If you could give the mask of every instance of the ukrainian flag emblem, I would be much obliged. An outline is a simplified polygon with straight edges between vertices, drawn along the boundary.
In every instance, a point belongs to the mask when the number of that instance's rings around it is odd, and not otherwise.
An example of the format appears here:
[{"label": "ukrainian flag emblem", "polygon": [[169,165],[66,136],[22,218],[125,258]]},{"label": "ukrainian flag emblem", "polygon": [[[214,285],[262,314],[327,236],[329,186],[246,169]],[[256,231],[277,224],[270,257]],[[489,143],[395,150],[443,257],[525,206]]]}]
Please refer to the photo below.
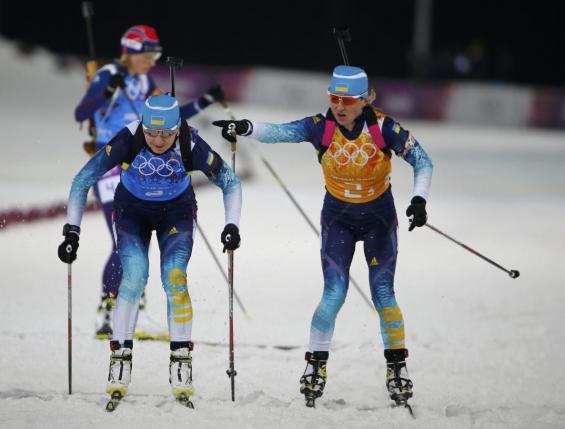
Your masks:
[{"label": "ukrainian flag emblem", "polygon": [[215,158],[214,154],[211,152],[209,152],[207,161],[206,161],[209,166],[212,166],[213,163]]},{"label": "ukrainian flag emblem", "polygon": [[338,92],[348,92],[349,89],[348,86],[335,86],[335,90]]},{"label": "ukrainian flag emblem", "polygon": [[393,127],[393,131],[397,134],[399,134],[401,129],[400,125],[399,123],[395,123],[395,125]]},{"label": "ukrainian flag emblem", "polygon": [[153,125],[165,125],[165,119],[164,117],[152,116],[150,120],[150,124]]}]

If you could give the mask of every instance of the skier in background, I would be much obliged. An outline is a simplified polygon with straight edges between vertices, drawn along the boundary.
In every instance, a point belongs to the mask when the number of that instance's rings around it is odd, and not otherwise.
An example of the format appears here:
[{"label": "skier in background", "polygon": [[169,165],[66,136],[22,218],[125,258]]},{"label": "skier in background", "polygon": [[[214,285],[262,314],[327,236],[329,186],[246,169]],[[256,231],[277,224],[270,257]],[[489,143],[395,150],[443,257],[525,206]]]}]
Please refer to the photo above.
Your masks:
[{"label": "skier in background", "polygon": [[76,258],[79,243],[80,225],[88,191],[108,170],[117,167],[121,169],[121,179],[117,186],[114,199],[114,227],[116,232],[118,253],[123,267],[123,273],[113,315],[113,338],[110,342],[112,352],[107,391],[113,398],[115,393],[121,398],[126,394],[131,378],[133,338],[137,319],[139,303],[147,282],[149,265],[148,253],[152,230],[156,231],[160,251],[161,279],[167,298],[167,311],[171,353],[170,368],[170,381],[175,397],[180,400],[189,398],[192,394],[191,335],[193,314],[191,301],[187,286],[187,266],[192,250],[197,208],[190,172],[198,170],[204,172],[212,182],[222,189],[225,209],[225,227],[221,235],[224,251],[238,249],[240,240],[238,227],[241,208],[241,190],[239,178],[222,159],[183,119],[176,98],[162,94],[149,97],[143,105],[141,121],[134,121],[120,131],[90,159],[73,180],[68,202],[67,223],[62,230],[65,239],[58,249],[59,258],[66,263],[72,263]]},{"label": "skier in background", "polygon": [[311,324],[309,350],[306,354],[307,365],[300,382],[307,406],[314,406],[317,398],[322,396],[327,378],[326,367],[337,315],[346,298],[349,281],[349,271],[357,241],[362,241],[369,272],[369,282],[372,299],[380,318],[380,327],[387,367],[386,384],[390,397],[398,404],[405,404],[412,395],[412,383],[408,375],[405,360],[409,353],[405,347],[404,320],[394,294],[394,278],[397,254],[397,232],[398,222],[389,180],[392,152],[409,163],[414,169],[413,197],[406,212],[407,216],[412,216],[409,230],[423,226],[427,220],[426,205],[433,169],[430,158],[408,130],[403,129],[398,122],[373,107],[374,92],[369,93],[367,76],[363,69],[344,65],[335,67],[328,91],[330,107],[325,116],[320,114],[284,124],[260,123],[247,120],[233,121],[214,121],[214,125],[221,127],[223,136],[231,141],[230,129],[234,129],[238,135],[251,137],[263,143],[295,143],[305,141],[312,143],[317,152],[325,179],[326,191],[321,217],[321,258],[324,281],[323,295],[314,313]]},{"label": "skier in background", "polygon": [[[147,25],[137,25],[128,29],[121,39],[121,58],[115,63],[106,65],[97,71],[85,95],[75,110],[75,118],[79,123],[92,117],[95,129],[95,142],[85,144],[85,149],[91,156],[112,139],[114,135],[130,122],[139,119],[139,114],[146,99],[151,95],[161,92],[148,72],[154,67],[161,54],[162,49],[156,31]],[[101,300],[97,309],[96,336],[101,339],[111,338],[112,334],[111,312],[114,305],[122,275],[122,267],[117,252],[115,240],[113,239],[112,251],[103,270]],[[108,228],[112,235],[112,204],[116,187],[120,179],[120,172],[118,166],[106,173],[94,187],[95,195],[101,204]],[[180,107],[181,115],[185,120],[195,115],[212,103],[225,101],[221,86],[210,88],[201,98]],[[136,339],[163,339],[166,335],[161,327],[148,316],[145,310],[145,295],[141,301],[138,327]]]}]

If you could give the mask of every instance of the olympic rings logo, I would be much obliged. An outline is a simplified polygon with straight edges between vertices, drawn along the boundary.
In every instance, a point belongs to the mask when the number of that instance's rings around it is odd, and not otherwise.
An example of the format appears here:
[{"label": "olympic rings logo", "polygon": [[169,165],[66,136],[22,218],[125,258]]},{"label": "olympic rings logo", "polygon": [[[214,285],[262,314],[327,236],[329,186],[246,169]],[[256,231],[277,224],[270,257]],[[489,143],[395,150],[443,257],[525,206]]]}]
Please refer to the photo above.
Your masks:
[{"label": "olympic rings logo", "polygon": [[374,143],[364,143],[359,147],[353,142],[347,142],[343,147],[337,142],[333,141],[328,151],[330,155],[339,166],[347,166],[350,162],[357,166],[361,167],[366,165],[368,161],[376,155],[378,151]]},{"label": "olympic rings logo", "polygon": [[151,176],[156,174],[162,177],[169,177],[175,173],[179,173],[183,171],[180,161],[174,158],[169,159],[165,162],[163,159],[156,157],[152,157],[148,159],[142,155],[138,155],[135,159],[131,166],[140,172],[140,174],[144,176]]}]

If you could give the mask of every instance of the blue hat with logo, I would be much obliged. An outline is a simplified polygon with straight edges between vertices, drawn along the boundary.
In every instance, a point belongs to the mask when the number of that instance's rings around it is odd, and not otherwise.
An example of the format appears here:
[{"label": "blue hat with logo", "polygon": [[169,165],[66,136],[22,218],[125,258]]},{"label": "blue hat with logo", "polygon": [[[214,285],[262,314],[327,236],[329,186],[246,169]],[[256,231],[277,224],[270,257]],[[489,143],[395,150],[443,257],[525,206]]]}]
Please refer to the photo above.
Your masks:
[{"label": "blue hat with logo", "polygon": [[352,66],[340,65],[334,69],[328,92],[332,94],[364,98],[368,96],[368,78],[366,73],[362,68]]},{"label": "blue hat with logo", "polygon": [[158,95],[150,96],[145,102],[142,111],[142,123],[146,128],[167,129],[176,129],[180,124],[180,111],[177,100],[172,96],[165,94],[160,94]]}]

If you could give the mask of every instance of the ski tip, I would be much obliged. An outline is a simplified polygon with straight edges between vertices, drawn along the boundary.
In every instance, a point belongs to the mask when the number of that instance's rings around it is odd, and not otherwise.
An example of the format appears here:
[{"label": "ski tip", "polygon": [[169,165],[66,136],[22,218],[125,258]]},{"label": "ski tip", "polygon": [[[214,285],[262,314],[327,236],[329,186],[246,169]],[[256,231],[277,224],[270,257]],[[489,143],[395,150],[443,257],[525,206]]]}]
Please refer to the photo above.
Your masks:
[{"label": "ski tip", "polygon": [[188,408],[193,409],[194,409],[194,405],[190,399],[190,397],[185,393],[181,393],[176,399],[178,403]]},{"label": "ski tip", "polygon": [[123,396],[120,391],[115,391],[111,394],[111,398],[107,403],[105,409],[108,412],[113,412],[117,407],[120,401],[123,397]]},{"label": "ski tip", "polygon": [[135,340],[144,341],[159,341],[168,342],[170,341],[170,337],[168,333],[164,332],[158,333],[153,333],[141,330],[139,330],[134,333],[134,338]]},{"label": "ski tip", "polygon": [[413,419],[415,416],[411,405],[405,400],[400,400],[402,401],[397,401],[391,404],[392,407],[395,408],[405,408]]}]

